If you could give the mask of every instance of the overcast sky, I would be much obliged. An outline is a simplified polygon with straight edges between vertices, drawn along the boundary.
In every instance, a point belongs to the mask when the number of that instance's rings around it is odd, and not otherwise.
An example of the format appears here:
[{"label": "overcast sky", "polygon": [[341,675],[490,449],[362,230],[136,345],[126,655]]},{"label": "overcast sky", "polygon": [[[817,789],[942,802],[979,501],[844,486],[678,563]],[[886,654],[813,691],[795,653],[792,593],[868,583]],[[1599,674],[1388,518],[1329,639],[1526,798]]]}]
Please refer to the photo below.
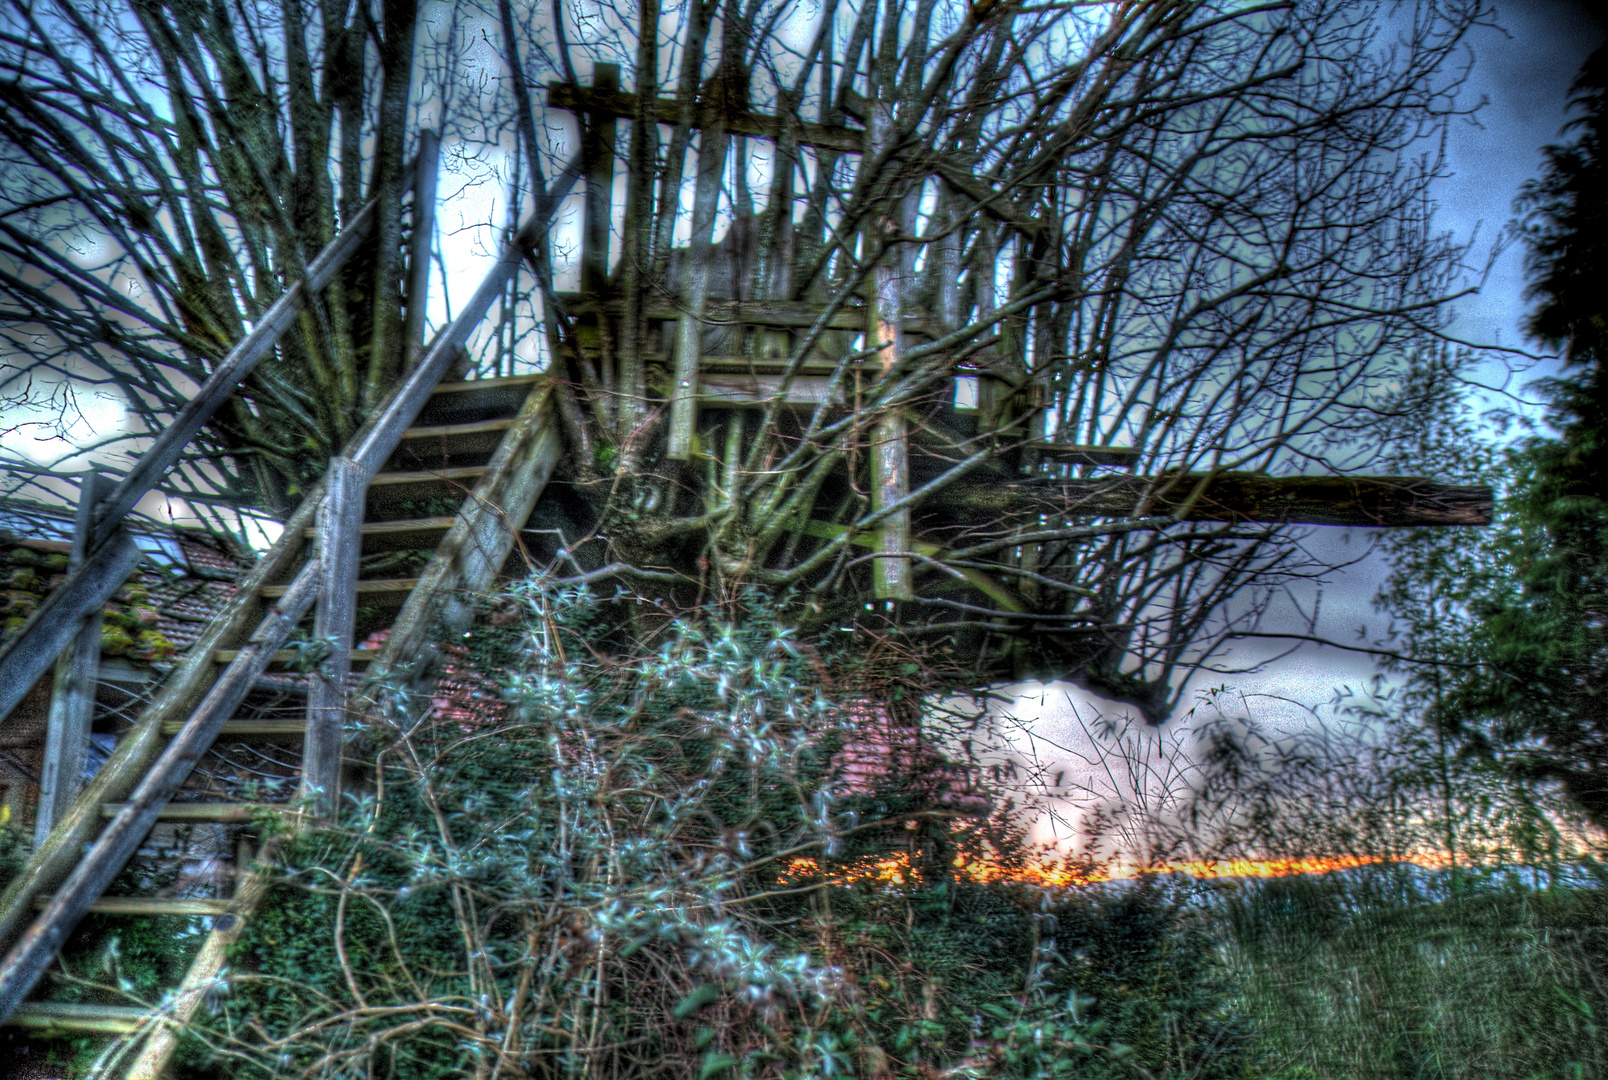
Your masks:
[{"label": "overcast sky", "polygon": [[[1536,353],[1523,334],[1524,253],[1521,244],[1508,244],[1485,271],[1493,249],[1513,215],[1513,201],[1524,182],[1539,173],[1544,145],[1562,140],[1570,86],[1583,60],[1608,37],[1608,3],[1589,4],[1563,0],[1501,0],[1493,5],[1496,28],[1479,28],[1467,39],[1473,62],[1465,92],[1469,104],[1485,101],[1472,117],[1453,122],[1446,146],[1448,176],[1436,185],[1440,228],[1475,244],[1469,255],[1479,292],[1457,303],[1452,331],[1462,341]],[[1305,645],[1258,674],[1238,676],[1204,675],[1196,679],[1191,693],[1226,682],[1246,695],[1252,715],[1283,726],[1310,722],[1306,710],[1324,706],[1342,685],[1365,685],[1375,670],[1367,655]],[[1036,736],[1046,739],[1039,752],[1075,767],[1076,759],[1054,748],[1092,754],[1073,710],[1084,720],[1124,711],[1067,685],[1021,687],[1017,711]],[[1331,575],[1321,591],[1321,629],[1335,641],[1357,642],[1359,626],[1379,634],[1387,621],[1373,611],[1372,602],[1387,570],[1380,559],[1368,559],[1348,570]],[[1527,400],[1523,387],[1549,366],[1515,354],[1492,353],[1479,370],[1495,401],[1507,395],[1506,404]],[[1370,530],[1317,529],[1310,543],[1339,562],[1367,551]],[[1242,663],[1280,651],[1273,645],[1244,643],[1232,658]],[[1046,821],[1037,836],[1045,842],[1054,838]]]}]

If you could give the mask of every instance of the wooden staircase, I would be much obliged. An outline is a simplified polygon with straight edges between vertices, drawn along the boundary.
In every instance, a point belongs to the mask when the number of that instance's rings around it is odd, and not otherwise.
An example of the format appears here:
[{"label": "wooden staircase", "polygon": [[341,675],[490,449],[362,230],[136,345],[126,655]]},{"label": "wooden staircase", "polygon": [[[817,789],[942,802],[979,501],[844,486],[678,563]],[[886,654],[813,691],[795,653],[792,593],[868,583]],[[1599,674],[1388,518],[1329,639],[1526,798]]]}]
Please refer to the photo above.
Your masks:
[{"label": "wooden staircase", "polygon": [[[227,717],[215,718],[215,738],[195,743],[197,760],[206,755],[209,777],[192,776],[165,802],[146,812],[158,825],[203,826],[227,833],[225,849],[254,851],[255,824],[268,817],[332,811],[307,782],[310,739],[323,718],[308,715],[322,683],[341,701],[341,722],[364,707],[347,666],[405,673],[424,657],[427,632],[444,618],[443,601],[489,587],[515,547],[515,530],[523,525],[560,455],[545,380],[517,377],[436,384],[369,482],[358,527],[342,536],[328,519],[328,492],[320,487],[292,517],[282,538],[258,563],[217,623],[219,629],[204,636],[53,835],[74,838],[107,821],[131,818],[138,809],[130,791],[145,775],[160,772],[162,755],[207,719],[199,708],[181,720],[185,704],[223,684],[231,674],[253,666],[301,683],[302,694],[286,694],[266,684],[252,687]],[[183,1021],[191,1015],[262,892],[263,881],[244,858],[234,866],[232,895],[180,896],[93,895],[80,904],[86,912],[109,916],[177,916],[212,919],[211,934],[162,1014],[130,1007],[29,1000],[14,1011],[6,1023],[39,1032],[149,1036],[127,1077],[157,1076],[174,1042],[161,1020]],[[357,574],[345,585],[355,601],[351,625],[333,655],[307,676],[289,668],[303,652],[266,637],[241,633],[294,595],[309,573],[326,576],[332,548],[340,543],[353,549]],[[274,801],[244,797],[246,774],[235,784],[219,783],[232,758],[254,744],[275,744],[270,758],[286,767]],[[312,605],[300,601],[284,621],[284,632],[317,618]],[[414,577],[373,576],[366,566],[417,563]],[[50,913],[54,897],[43,888],[26,897],[26,907]],[[439,510],[447,502],[460,504],[456,514],[417,515],[413,509],[424,502]],[[352,646],[385,631],[381,647]],[[338,731],[336,761],[312,764],[338,776]],[[47,861],[60,842],[43,847],[34,862]],[[17,905],[8,890],[6,914]]]},{"label": "wooden staircase", "polygon": [[[122,732],[113,754],[43,836],[29,861],[0,895],[0,1023],[39,1034],[117,1036],[122,1077],[157,1078],[266,889],[271,840],[257,845],[257,824],[275,818],[293,827],[334,817],[339,811],[344,729],[376,705],[365,676],[415,683],[431,676],[431,635],[472,618],[472,597],[493,585],[562,453],[546,375],[456,381],[450,378],[470,335],[545,233],[548,218],[538,213],[513,236],[479,288],[363,425],[286,523],[282,537],[247,571],[234,596],[182,658],[149,706]],[[0,653],[0,670],[10,683],[0,717],[65,647],[134,565],[122,517],[175,461],[183,448],[364,238],[367,208],[223,362],[174,424],[109,494],[87,492],[79,522],[84,557],[35,618]],[[85,915],[107,919],[165,915],[211,922],[182,982],[158,1004],[87,1004],[30,996]],[[111,888],[141,848],[177,830],[209,830],[228,870],[200,883],[147,895]],[[408,172],[433,191],[434,138]],[[556,207],[580,173],[575,162],[553,181],[547,206]],[[428,244],[414,243],[413,258],[428,257]],[[298,632],[308,636],[300,647],[286,647]]]}]

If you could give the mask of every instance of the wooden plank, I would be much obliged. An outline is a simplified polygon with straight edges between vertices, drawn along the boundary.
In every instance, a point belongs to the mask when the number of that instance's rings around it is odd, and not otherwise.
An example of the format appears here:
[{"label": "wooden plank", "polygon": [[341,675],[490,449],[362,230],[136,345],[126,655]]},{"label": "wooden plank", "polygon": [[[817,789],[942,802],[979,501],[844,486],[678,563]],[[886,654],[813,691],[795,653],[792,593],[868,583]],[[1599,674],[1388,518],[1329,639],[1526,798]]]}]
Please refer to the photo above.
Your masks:
[{"label": "wooden plank", "polygon": [[[299,742],[305,730],[305,718],[267,720],[255,719],[226,721],[219,733],[219,739],[231,738],[240,739],[294,739]],[[179,720],[163,724],[163,733],[167,735],[176,734],[183,724]]]},{"label": "wooden plank", "polygon": [[[705,375],[700,379],[698,397],[700,401],[715,405],[760,406],[768,403],[780,389],[782,380],[778,375],[755,376]],[[784,403],[791,405],[815,405],[827,400],[831,381],[828,376],[796,376],[788,386]],[[830,400],[837,404],[845,404],[846,387],[840,383]]]},{"label": "wooden plank", "polygon": [[420,130],[416,177],[413,186],[413,217],[409,247],[409,264],[404,341],[409,368],[423,352],[428,299],[431,257],[434,236],[439,160],[439,136],[433,129],[425,128]]},{"label": "wooden plank", "polygon": [[[712,238],[727,155],[727,134],[721,122],[705,125],[700,137],[687,260],[687,274],[680,299],[685,308],[678,313],[675,364],[670,400],[670,420],[666,454],[672,460],[685,460],[691,455],[695,437],[703,333],[709,297],[709,286],[714,245]],[[651,312],[643,311],[644,318],[652,318]]]},{"label": "wooden plank", "polygon": [[[734,355],[703,355],[700,364],[700,373],[766,376],[781,374],[788,369],[790,361],[785,358],[751,357]],[[465,392],[480,389],[526,386],[547,377],[544,373],[443,384],[437,388],[436,394]],[[836,361],[818,358],[807,358],[799,368],[799,373],[805,375],[830,375],[840,366]],[[652,353],[643,353],[644,363],[665,365],[669,363],[669,357]],[[849,370],[858,369],[869,372],[880,370],[874,362],[849,365]],[[406,437],[414,438],[413,432],[433,429],[411,428]],[[712,298],[711,303],[723,303],[719,298]],[[584,353],[591,354],[595,350],[583,349]],[[503,421],[484,421],[491,424]],[[850,311],[864,310],[857,307]]]},{"label": "wooden plank", "polygon": [[525,386],[527,387],[548,377],[546,373],[535,373],[522,375],[444,382],[435,387],[431,396]]},{"label": "wooden plank", "polygon": [[1041,454],[1074,464],[1125,466],[1135,462],[1142,456],[1142,451],[1136,448],[1129,447],[1050,443],[1046,442],[1027,442],[1023,446],[1036,450]]},{"label": "wooden plank", "polygon": [[[229,901],[216,899],[137,897],[100,897],[87,908],[90,913],[123,916],[170,916],[193,917],[218,916],[226,913]],[[37,906],[42,909],[48,905],[48,898],[41,897]]]},{"label": "wooden plank", "polygon": [[401,440],[433,439],[503,431],[513,424],[512,418],[503,418],[456,424],[413,427],[403,432]]},{"label": "wooden plank", "polygon": [[[890,243],[902,230],[895,216],[898,203],[884,203],[872,212],[866,225],[865,242],[880,249],[888,245],[872,269],[866,327],[867,345],[875,349],[882,375],[888,378],[901,368],[905,349],[903,335],[904,249]],[[902,409],[892,409],[878,415],[871,430],[872,512],[880,512],[904,502],[909,493],[909,447],[906,421]],[[879,541],[873,565],[873,593],[879,600],[902,601],[913,599],[910,508],[906,507],[885,515],[878,526]],[[891,102],[876,99],[869,103],[867,154],[873,160],[882,160],[893,148],[896,131]]]},{"label": "wooden plank", "polygon": [[[85,616],[75,639],[57,660],[53,691],[49,711],[36,810],[35,845],[42,844],[57,819],[67,811],[83,785],[83,765],[94,712],[101,646],[102,616],[98,609]],[[76,569],[85,559],[93,525],[93,508],[111,485],[108,477],[93,471],[86,474],[81,482],[69,568]]]},{"label": "wooden plank", "polygon": [[[790,118],[781,121],[777,117],[747,112],[716,116],[700,108],[692,126],[699,128],[718,122],[724,125],[728,134],[777,140],[784,125],[792,128],[798,144],[851,153],[863,152],[865,131],[848,127],[805,122]],[[548,103],[551,107],[579,113],[608,112],[617,117],[628,118],[635,116],[636,94],[581,87],[567,83],[553,82],[548,84]],[[674,126],[680,119],[679,104],[676,99],[656,97],[650,108],[657,122]]]},{"label": "wooden plank", "polygon": [[[162,821],[204,822],[211,823],[251,823],[266,814],[284,813],[289,807],[272,804],[234,803],[170,803],[159,812],[157,820]],[[102,811],[104,817],[115,817],[126,804],[109,803],[103,804]],[[302,721],[297,721],[298,732],[303,725]],[[225,724],[225,728],[234,721]]]},{"label": "wooden plank", "polygon": [[[740,300],[708,296],[705,303],[705,318],[713,323],[738,324],[782,328],[810,328],[827,311],[830,305],[812,301],[766,300]],[[645,318],[657,320],[678,320],[691,307],[684,296],[664,296],[655,294],[644,301]],[[851,304],[839,307],[827,324],[827,328],[857,332],[865,331],[869,312],[865,305]],[[576,314],[595,314],[603,310],[616,318],[622,310],[618,301],[601,302],[584,294],[561,294],[568,310]],[[930,317],[926,312],[906,311],[901,317],[905,333],[936,337]]]},{"label": "wooden plank", "polygon": [[[436,531],[448,529],[455,519],[451,517],[433,517],[429,518],[374,522],[365,522],[362,527],[362,535],[369,536],[407,535],[412,533]],[[316,539],[317,534],[316,529],[310,528],[303,533],[307,539]],[[265,592],[265,596],[273,594]]]},{"label": "wooden plank", "polygon": [[137,566],[142,553],[126,530],[119,529],[46,597],[16,636],[0,652],[0,723],[7,717],[41,677],[51,670],[58,656],[77,638],[83,617],[102,608]]},{"label": "wooden plank", "polygon": [[[359,580],[354,587],[357,594],[385,594],[410,592],[417,584],[418,578],[405,578],[401,579],[379,579]],[[274,598],[284,595],[290,586],[267,586],[262,591],[262,595],[267,598]]]},{"label": "wooden plank", "polygon": [[485,466],[464,466],[424,471],[393,472],[376,474],[370,481],[370,486],[419,483],[434,481],[453,481],[478,478],[485,473]]},{"label": "wooden plank", "polygon": [[1192,474],[1163,478],[1124,475],[1053,480],[1000,480],[990,483],[958,484],[937,494],[929,505],[973,518],[995,521],[1017,514],[1047,513],[1063,519],[1085,517],[1176,516],[1182,521],[1328,525],[1351,527],[1478,526],[1491,524],[1495,496],[1489,487],[1448,485],[1417,477],[1272,476],[1233,472],[1214,475]]},{"label": "wooden plank", "polygon": [[339,801],[342,734],[348,711],[347,679],[351,666],[363,519],[368,477],[354,461],[345,457],[334,457],[326,474],[326,494],[319,521],[318,556],[321,575],[312,639],[330,644],[330,651],[310,675],[299,795],[310,802],[318,819],[328,820],[338,811]]},{"label": "wooden plank", "polygon": [[149,1011],[139,1007],[43,1002],[30,1002],[21,1006],[3,1021],[3,1026],[25,1029],[45,1033],[82,1034],[117,1036],[135,1033],[147,1022]]},{"label": "wooden plank", "polygon": [[160,813],[212,743],[218,731],[264,671],[274,650],[285,640],[315,598],[323,575],[316,559],[303,567],[291,592],[275,604],[257,628],[237,661],[216,681],[178,735],[167,746],[116,817],[109,823],[38,917],[0,963],[0,1019],[9,1015],[27,996],[75,926],[120,871],[148,833]]}]

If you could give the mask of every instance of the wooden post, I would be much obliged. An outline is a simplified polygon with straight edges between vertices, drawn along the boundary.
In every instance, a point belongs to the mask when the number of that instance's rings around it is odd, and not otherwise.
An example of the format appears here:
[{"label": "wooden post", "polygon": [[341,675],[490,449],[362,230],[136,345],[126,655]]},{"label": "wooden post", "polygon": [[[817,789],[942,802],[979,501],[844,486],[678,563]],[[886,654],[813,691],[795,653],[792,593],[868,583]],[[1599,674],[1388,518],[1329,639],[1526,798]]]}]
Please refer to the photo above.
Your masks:
[{"label": "wooden post", "polygon": [[348,704],[347,682],[353,638],[362,525],[369,476],[357,463],[346,457],[332,457],[326,481],[326,494],[318,525],[318,541],[321,578],[313,631],[315,640],[330,645],[330,652],[310,677],[300,796],[311,799],[318,817],[331,820],[338,812],[343,733]]},{"label": "wooden post", "polygon": [[[903,353],[903,278],[899,251],[885,251],[873,270],[873,285],[867,331],[870,345],[875,347],[884,376],[898,367]],[[909,494],[908,443],[904,411],[895,408],[877,419],[872,432],[872,511],[879,511],[904,499]],[[889,516],[879,525],[879,540],[873,574],[873,592],[879,600],[913,600],[912,563],[910,558],[911,516],[908,507]],[[895,132],[891,103],[872,102],[870,122],[870,160],[890,149]],[[873,219],[885,235],[897,235],[896,205],[877,212]]]},{"label": "wooden post", "polygon": [[[602,109],[587,115],[582,146],[582,167],[586,180],[581,262],[581,291],[584,295],[601,298],[607,286],[617,122],[614,110]],[[620,68],[615,64],[598,63],[594,66],[593,90],[614,94],[619,90]]]},{"label": "wooden post", "polygon": [[[56,821],[64,814],[82,787],[85,750],[93,717],[101,646],[102,618],[98,609],[85,616],[73,644],[58,658],[48,720],[35,826],[35,847],[41,845]],[[111,481],[101,473],[89,472],[81,482],[69,569],[77,569],[85,560],[94,524],[94,507],[111,490]]]},{"label": "wooden post", "polygon": [[683,461],[691,455],[695,434],[702,333],[707,310],[710,267],[714,247],[712,239],[720,187],[726,159],[726,137],[724,124],[718,118],[705,126],[700,135],[697,178],[695,189],[687,277],[682,289],[682,312],[679,316],[667,457]]},{"label": "wooden post", "polygon": [[411,368],[423,351],[431,256],[433,244],[439,159],[439,135],[431,129],[423,129],[420,133],[417,161],[418,166],[414,184],[413,217],[410,245],[409,268],[404,346],[406,353],[406,368]]}]

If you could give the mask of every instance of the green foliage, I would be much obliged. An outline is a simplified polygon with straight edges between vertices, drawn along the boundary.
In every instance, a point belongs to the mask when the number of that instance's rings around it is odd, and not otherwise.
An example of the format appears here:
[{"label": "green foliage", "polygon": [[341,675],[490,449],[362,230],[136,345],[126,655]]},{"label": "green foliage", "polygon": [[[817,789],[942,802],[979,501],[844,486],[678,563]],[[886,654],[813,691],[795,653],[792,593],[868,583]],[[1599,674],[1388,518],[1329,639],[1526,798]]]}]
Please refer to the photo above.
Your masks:
[{"label": "green foliage", "polygon": [[[747,1077],[864,1076],[1129,1076],[1135,1063],[1157,1075],[1228,1076],[1242,1040],[1230,1029],[1231,986],[1181,892],[1154,886],[1107,895],[1052,895],[1019,884],[955,882],[947,867],[957,851],[981,851],[981,835],[1020,839],[1003,821],[986,828],[942,828],[896,797],[896,772],[868,796],[839,797],[835,757],[866,712],[832,703],[832,693],[859,678],[798,641],[756,603],[741,624],[664,622],[648,648],[628,648],[619,615],[630,596],[554,595],[526,584],[491,606],[457,652],[459,666],[499,675],[477,718],[439,717],[390,686],[390,725],[369,747],[378,771],[338,825],[282,837],[272,891],[242,936],[206,1021],[190,1034],[181,1062],[184,1075],[454,1077],[463,1075]],[[908,883],[894,886],[851,873],[866,858],[898,848],[913,854]],[[879,802],[898,817],[873,817]]]},{"label": "green foliage", "polygon": [[1608,209],[1601,198],[1608,176],[1600,142],[1608,103],[1608,51],[1590,58],[1575,85],[1579,135],[1570,145],[1549,147],[1545,172],[1520,199],[1531,249],[1532,296],[1540,301],[1529,327],[1540,340],[1565,347],[1566,375],[1542,384],[1556,436],[1535,436],[1503,452],[1462,405],[1454,364],[1418,366],[1416,408],[1405,410],[1400,465],[1450,479],[1493,483],[1503,492],[1497,526],[1480,537],[1417,529],[1388,539],[1396,570],[1382,597],[1415,655],[1453,663],[1414,671],[1410,691],[1436,729],[1527,782],[1558,785],[1599,827],[1608,823],[1608,734],[1598,702],[1608,679],[1608,497],[1601,478],[1608,473],[1608,381],[1603,365],[1608,316],[1599,282],[1608,270]]}]

